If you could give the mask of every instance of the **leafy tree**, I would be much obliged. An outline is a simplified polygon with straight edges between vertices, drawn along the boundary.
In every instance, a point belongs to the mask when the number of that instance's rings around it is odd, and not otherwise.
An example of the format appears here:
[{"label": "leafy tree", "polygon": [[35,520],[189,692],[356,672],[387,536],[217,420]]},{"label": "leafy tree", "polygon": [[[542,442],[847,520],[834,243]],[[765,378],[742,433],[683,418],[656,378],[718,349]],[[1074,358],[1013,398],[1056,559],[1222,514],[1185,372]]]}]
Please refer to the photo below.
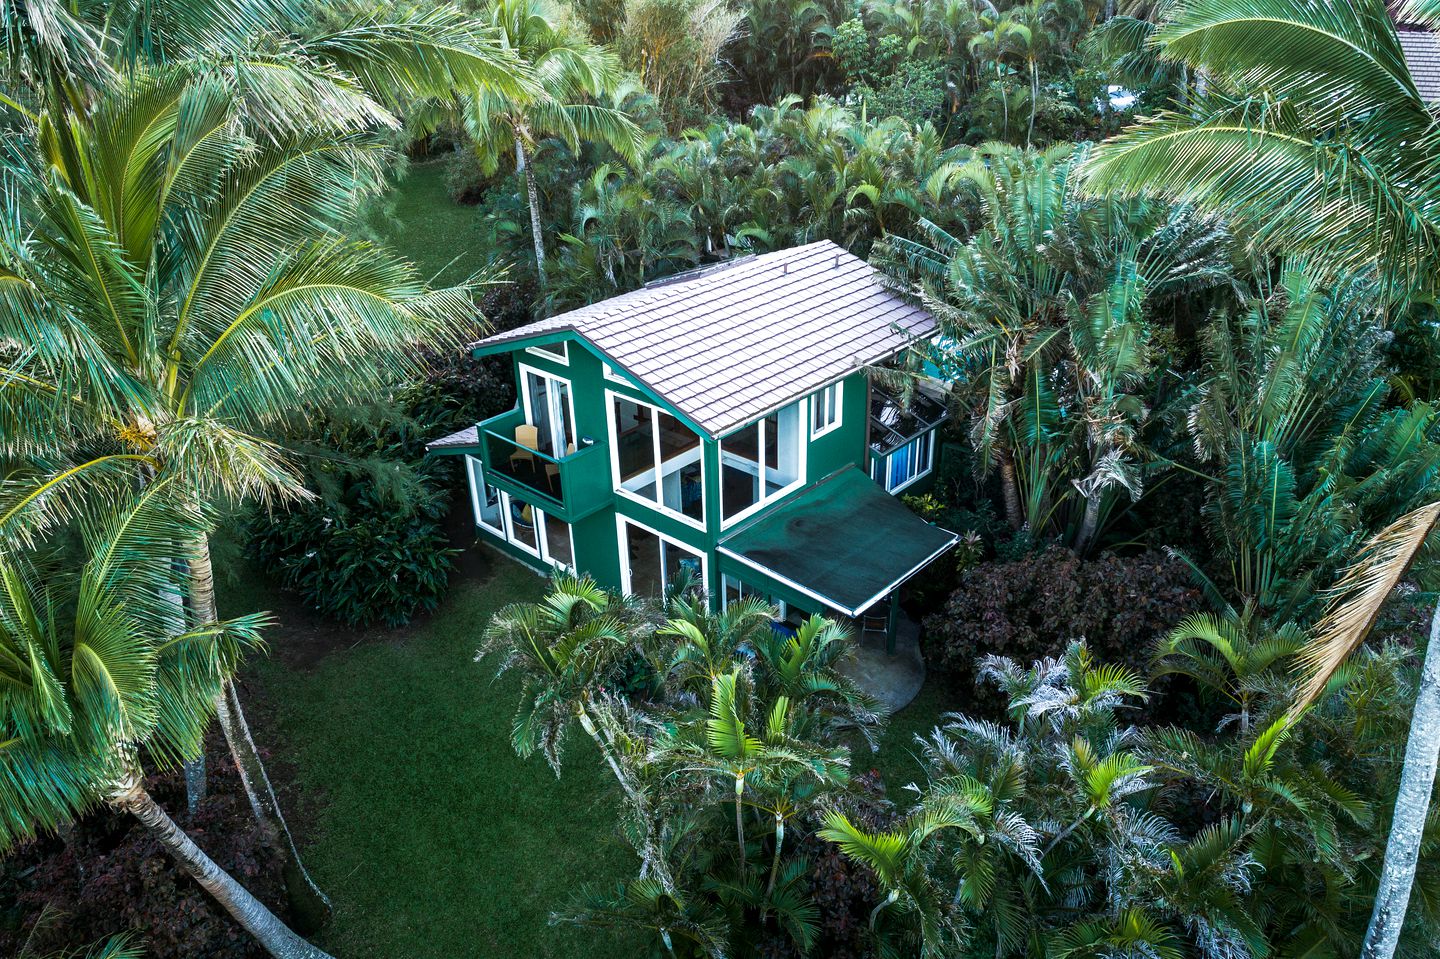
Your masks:
[{"label": "leafy tree", "polygon": [[1121,496],[1139,499],[1148,473],[1157,471],[1143,438],[1157,386],[1151,315],[1162,304],[1224,286],[1229,275],[1228,236],[1218,223],[1166,205],[1085,199],[1078,191],[1074,175],[1086,152],[1062,145],[1041,153],[995,145],[981,149],[971,161],[944,168],[935,174],[977,193],[986,222],[966,243],[933,226],[927,242],[893,237],[882,252],[888,269],[903,282],[913,282],[948,336],[933,358],[946,378],[957,385],[983,471],[998,471],[1005,513],[1014,529],[1027,527],[1037,535],[1061,535],[1081,553],[1093,547]]}]

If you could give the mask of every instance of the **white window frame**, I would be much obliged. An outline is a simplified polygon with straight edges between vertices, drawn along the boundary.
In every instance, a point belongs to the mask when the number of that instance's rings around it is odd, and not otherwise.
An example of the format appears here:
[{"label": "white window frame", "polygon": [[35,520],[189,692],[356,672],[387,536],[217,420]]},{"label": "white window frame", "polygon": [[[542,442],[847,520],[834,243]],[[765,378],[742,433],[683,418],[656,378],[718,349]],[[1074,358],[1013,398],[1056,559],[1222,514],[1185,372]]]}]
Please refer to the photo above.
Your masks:
[{"label": "white window frame", "polygon": [[[628,537],[625,525],[629,524],[653,535],[663,544],[668,543],[681,549],[690,555],[698,556],[701,562],[701,588],[708,592],[709,584],[709,557],[706,551],[697,549],[646,524],[629,516],[616,512],[617,534],[617,548],[619,557],[622,593],[627,596],[633,595],[628,549]],[[661,586],[662,594],[669,589],[662,554],[661,559]]]},{"label": "white window frame", "polygon": [[[565,522],[570,546],[571,563],[566,563],[552,556],[549,549],[548,525],[553,517],[537,509],[543,519],[537,529],[538,537],[537,541],[540,545],[541,559],[558,569],[576,572],[578,567],[574,559],[575,555],[575,547],[573,533],[573,524]],[[559,519],[555,522],[564,522]]]},{"label": "white window frame", "polygon": [[[808,445],[804,440],[808,426],[799,428],[797,438],[798,450],[797,477],[793,482],[767,495],[765,482],[767,466],[764,461],[766,422],[768,413],[732,431],[727,436],[733,436],[753,425],[757,427],[757,452],[760,458],[757,464],[757,501],[742,511],[728,518],[724,516],[725,436],[717,439],[717,455],[721,490],[720,495],[721,529],[728,528],[754,514],[766,506],[781,499],[805,485],[808,463]],[[798,415],[808,423],[810,409],[808,397],[780,408],[781,411],[791,405],[799,405]],[[769,412],[778,414],[778,409]]]},{"label": "white window frame", "polygon": [[696,435],[700,441],[696,449],[697,460],[700,465],[701,493],[701,518],[697,519],[664,505],[663,477],[655,477],[656,499],[648,499],[625,488],[620,471],[618,433],[614,410],[617,398],[651,411],[652,446],[652,471],[658,472],[661,465],[659,416],[663,411],[679,422],[679,418],[655,405],[606,388],[605,393],[605,412],[609,442],[612,484],[617,495],[697,529],[704,530],[708,503],[708,484],[706,480],[705,439]]},{"label": "white window frame", "polygon": [[[832,432],[843,424],[843,381],[838,381],[816,392],[810,399],[809,417],[810,439],[815,440]],[[816,409],[825,407],[827,396],[833,396],[833,418],[818,430],[815,426]]]},{"label": "white window frame", "polygon": [[[574,404],[574,383],[569,379],[547,371],[521,363],[518,364],[520,401],[526,425],[538,426],[532,408],[532,404],[526,376],[530,374],[556,382],[565,384],[570,427],[577,435],[568,438],[569,443],[574,443],[578,447],[578,431],[576,427]],[[556,459],[561,459],[566,455],[565,448],[555,448],[553,435],[549,438]],[[547,401],[554,403],[555,392],[547,386]],[[552,404],[550,414],[553,425],[555,409]]]},{"label": "white window frame", "polygon": [[476,525],[502,538],[507,538],[504,530],[505,514],[504,491],[495,486],[500,499],[501,527],[492,526],[483,519],[481,511],[481,499],[483,487],[489,485],[485,479],[483,463],[479,457],[466,453],[465,457],[471,496],[472,511]]},{"label": "white window frame", "polygon": [[[532,346],[526,348],[527,353],[539,356],[560,365],[569,366],[569,340],[561,340],[552,344]],[[557,346],[561,347],[561,353],[557,354],[546,349],[546,346]]]},{"label": "white window frame", "polygon": [[[728,598],[729,589],[733,586],[743,599],[747,588],[753,594],[760,593],[756,588],[747,584],[739,578],[728,573],[721,573],[722,586],[720,595],[722,600],[722,610],[730,605]],[[776,621],[783,622],[787,617],[788,612],[787,605],[784,600],[775,600],[771,597],[764,597],[770,600],[777,610],[778,614]]]},{"label": "white window frame", "polygon": [[529,555],[541,560],[545,542],[543,534],[544,511],[533,501],[524,501],[532,508],[533,527],[537,543],[533,549],[527,544],[514,535],[513,523],[512,498],[508,492],[501,490],[502,506],[502,519],[505,525],[505,538],[508,543]]},{"label": "white window frame", "polygon": [[633,388],[632,381],[608,362],[602,362],[603,378],[605,379],[625,385]]},{"label": "white window frame", "polygon": [[[888,493],[897,494],[927,476],[933,471],[935,448],[935,430],[931,429],[922,433],[881,457],[878,462],[882,471],[881,481]],[[903,482],[892,487],[890,483],[890,459],[895,453],[921,441],[928,437],[924,469],[919,470]]]}]

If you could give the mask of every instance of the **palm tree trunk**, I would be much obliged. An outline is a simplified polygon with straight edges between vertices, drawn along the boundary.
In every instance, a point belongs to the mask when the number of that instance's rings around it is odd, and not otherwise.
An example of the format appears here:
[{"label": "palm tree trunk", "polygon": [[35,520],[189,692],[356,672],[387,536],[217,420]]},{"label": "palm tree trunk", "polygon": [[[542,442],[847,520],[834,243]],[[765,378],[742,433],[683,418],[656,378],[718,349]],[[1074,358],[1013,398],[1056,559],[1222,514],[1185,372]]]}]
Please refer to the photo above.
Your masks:
[{"label": "palm tree trunk", "polygon": [[1097,490],[1085,499],[1085,506],[1081,526],[1077,534],[1074,546],[1075,553],[1083,556],[1089,549],[1098,531],[1099,519],[1102,491]]},{"label": "palm tree trunk", "polygon": [[204,853],[175,823],[145,790],[137,771],[132,769],[114,788],[109,799],[112,805],[135,816],[186,872],[209,893],[248,932],[276,959],[332,959],[329,955],[307,942],[287,927],[262,903]]},{"label": "palm tree trunk", "polygon": [[[330,919],[333,911],[330,901],[309,876],[283,816],[272,786],[249,729],[233,682],[227,682],[216,700],[217,717],[235,762],[256,820],[266,838],[280,855],[290,914],[298,928],[308,934],[322,928]],[[218,619],[208,538],[202,537],[193,547],[190,561],[191,599],[198,622],[214,622]]]},{"label": "palm tree trunk", "polygon": [[743,809],[742,800],[744,785],[744,775],[737,775],[735,782],[735,814],[739,852],[739,870],[743,877],[747,864],[743,818]]},{"label": "palm tree trunk", "polygon": [[1440,605],[1434,615],[1408,737],[1395,809],[1371,919],[1362,946],[1361,959],[1390,959],[1394,956],[1408,907],[1422,835],[1433,789],[1440,750],[1440,649]]},{"label": "palm tree trunk", "polygon": [[1023,527],[1023,515],[1019,496],[1013,459],[1008,447],[1002,444],[997,447],[995,452],[1000,474],[1003,502],[1007,520],[1012,529],[1019,530]]},{"label": "palm tree trunk", "polygon": [[772,866],[766,890],[766,906],[774,889],[780,864],[785,831],[784,818],[778,811],[775,815],[775,849],[772,861]]},{"label": "palm tree trunk", "polygon": [[192,817],[207,794],[207,771],[206,758],[202,747],[202,752],[193,759],[183,764],[183,771],[186,790],[186,798],[187,814]]},{"label": "palm tree trunk", "polygon": [[538,190],[531,165],[528,161],[522,141],[517,135],[515,143],[517,171],[523,175],[527,194],[539,286],[542,291],[546,290],[547,282],[545,266],[545,255]]}]

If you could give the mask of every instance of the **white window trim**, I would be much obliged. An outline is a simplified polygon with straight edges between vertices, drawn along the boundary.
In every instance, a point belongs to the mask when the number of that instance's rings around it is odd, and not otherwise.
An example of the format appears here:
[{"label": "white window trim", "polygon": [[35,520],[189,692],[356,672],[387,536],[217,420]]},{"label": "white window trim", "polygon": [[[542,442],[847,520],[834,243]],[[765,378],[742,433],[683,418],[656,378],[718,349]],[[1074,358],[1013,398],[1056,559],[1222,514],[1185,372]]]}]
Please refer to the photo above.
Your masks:
[{"label": "white window trim", "polygon": [[[698,556],[701,562],[701,589],[709,592],[709,557],[706,551],[696,549],[634,518],[617,512],[616,516],[617,532],[617,546],[620,564],[622,593],[627,596],[633,595],[631,576],[627,545],[628,539],[625,524],[630,524],[657,537],[661,541],[678,547],[691,555]],[[661,582],[662,592],[668,590],[662,556],[661,569]]]},{"label": "white window trim", "polygon": [[[720,437],[717,441],[718,474],[721,480],[720,505],[722,530],[730,527],[789,495],[805,485],[808,463],[808,444],[802,441],[798,443],[797,479],[773,493],[765,494],[764,474],[767,467],[763,462],[764,452],[758,452],[762,460],[757,463],[758,498],[755,503],[727,519],[724,515],[724,499],[725,437]],[[757,452],[765,449],[764,424],[769,414],[758,419],[731,431],[727,436],[733,436],[753,425],[757,425]],[[808,419],[810,412],[809,399],[803,399],[796,402],[801,408],[798,412],[798,416]],[[739,457],[742,462],[749,463],[753,461]],[[779,413],[788,405],[772,412]]]},{"label": "white window trim", "polygon": [[[927,476],[932,472],[934,464],[935,444],[935,432],[933,429],[920,434],[906,443],[887,454],[882,458],[882,471],[886,489],[888,493],[895,494],[900,492]],[[925,467],[902,483],[893,487],[889,485],[890,474],[889,465],[890,457],[900,450],[920,441],[925,436],[929,436]]]},{"label": "white window trim", "polygon": [[541,547],[542,559],[557,569],[575,572],[578,567],[574,560],[575,554],[575,547],[573,533],[573,524],[565,523],[570,546],[571,563],[566,563],[557,559],[550,554],[548,532],[548,524],[553,517],[538,510],[542,518],[541,524],[537,528],[537,533],[541,534],[537,540]]},{"label": "white window trim", "polygon": [[610,381],[622,384],[628,387],[634,388],[634,385],[628,377],[623,374],[609,362],[602,362],[603,378]]},{"label": "white window trim", "polygon": [[[728,573],[721,573],[722,587],[720,595],[722,600],[722,610],[729,606],[728,594],[732,585],[736,586],[736,591],[744,598],[744,589],[748,588],[757,593],[754,587],[749,585],[739,578]],[[771,603],[776,607],[778,614],[775,621],[782,622],[787,618],[788,610],[786,602],[782,600],[776,600]]]},{"label": "white window trim", "polygon": [[[574,383],[569,379],[547,371],[521,363],[517,364],[520,380],[519,385],[521,408],[524,414],[526,425],[538,426],[534,416],[526,377],[527,373],[565,384],[570,426],[571,430],[577,434],[569,438],[569,442],[578,445],[578,435],[574,406]],[[566,455],[564,450],[560,450],[554,455],[557,460],[562,458]],[[551,439],[553,449],[553,435]],[[512,441],[514,437],[507,437]]]},{"label": "white window trim", "polygon": [[505,539],[509,544],[538,559],[541,558],[544,540],[542,535],[544,513],[534,502],[524,501],[532,508],[533,527],[536,539],[536,545],[533,549],[523,541],[514,535],[512,508],[512,499],[509,493],[501,490],[502,516],[505,526]]},{"label": "white window trim", "polygon": [[[843,421],[843,381],[838,381],[821,389],[811,396],[809,413],[810,439],[814,440],[829,434],[841,426]],[[834,390],[834,406],[835,414],[834,419],[818,431],[814,428],[816,403],[823,403],[825,393]]]},{"label": "white window trim", "polygon": [[550,345],[559,345],[562,349],[562,353],[558,354],[548,351],[542,346],[535,346],[527,347],[525,352],[534,355],[542,357],[559,365],[569,366],[569,340],[562,340]]},{"label": "white window trim", "polygon": [[503,527],[505,514],[504,491],[496,487],[497,493],[500,497],[501,527],[492,526],[484,520],[481,511],[481,498],[484,485],[488,485],[485,480],[483,462],[477,457],[466,454],[467,477],[470,487],[472,510],[476,525],[502,538],[507,538]]},{"label": "white window trim", "polygon": [[708,503],[708,489],[704,457],[705,446],[703,437],[699,437],[700,445],[696,448],[700,465],[701,493],[701,519],[696,519],[663,504],[663,483],[656,480],[656,500],[648,499],[625,488],[620,473],[618,435],[614,412],[615,400],[621,399],[651,411],[652,445],[652,473],[660,467],[659,426],[658,417],[663,411],[658,406],[606,388],[605,393],[605,412],[609,443],[612,484],[616,495],[699,530],[704,530]]}]

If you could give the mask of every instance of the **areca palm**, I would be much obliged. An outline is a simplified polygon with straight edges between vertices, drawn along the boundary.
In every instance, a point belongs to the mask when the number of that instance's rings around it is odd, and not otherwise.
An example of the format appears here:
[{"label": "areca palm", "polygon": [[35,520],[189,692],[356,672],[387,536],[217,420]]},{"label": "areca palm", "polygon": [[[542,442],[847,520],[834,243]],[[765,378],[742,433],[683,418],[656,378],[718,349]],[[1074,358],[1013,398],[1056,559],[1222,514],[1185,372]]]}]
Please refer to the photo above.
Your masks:
[{"label": "areca palm", "polygon": [[[1206,83],[1183,104],[1164,111],[1099,147],[1087,168],[1089,188],[1098,192],[1157,190],[1244,222],[1261,248],[1299,254],[1331,273],[1379,267],[1387,296],[1403,297],[1417,290],[1433,290],[1436,254],[1440,247],[1440,193],[1435,189],[1440,163],[1435,116],[1416,89],[1384,0],[1305,4],[1279,0],[1178,0],[1162,6],[1152,43],[1163,57],[1204,75]],[[1433,28],[1440,24],[1440,6],[1426,0],[1402,4],[1401,16]]]},{"label": "areca palm", "polygon": [[490,23],[505,50],[512,52],[536,78],[535,89],[514,92],[488,86],[475,92],[466,108],[465,123],[484,172],[494,173],[502,157],[513,152],[516,172],[523,176],[529,207],[537,273],[543,290],[546,281],[545,262],[546,257],[539,194],[531,160],[542,138],[556,137],[573,150],[583,142],[604,143],[629,163],[639,158],[640,130],[624,112],[596,101],[617,88],[621,78],[619,63],[613,56],[584,37],[549,20],[532,0],[495,0],[490,9]]},{"label": "areca palm", "polygon": [[81,526],[85,561],[77,575],[64,575],[8,547],[0,555],[0,670],[4,679],[0,718],[4,738],[0,750],[0,845],[6,846],[103,803],[135,816],[175,860],[275,956],[321,959],[326,955],[291,932],[259,901],[211,861],[156,803],[145,789],[141,758],[170,767],[198,753],[221,689],[233,674],[244,651],[257,647],[265,616],[254,614],[226,621],[191,621],[169,597],[184,585],[173,561],[173,543],[198,536],[207,521],[183,502],[174,502],[175,481],[156,482],[118,513],[87,514]]}]

